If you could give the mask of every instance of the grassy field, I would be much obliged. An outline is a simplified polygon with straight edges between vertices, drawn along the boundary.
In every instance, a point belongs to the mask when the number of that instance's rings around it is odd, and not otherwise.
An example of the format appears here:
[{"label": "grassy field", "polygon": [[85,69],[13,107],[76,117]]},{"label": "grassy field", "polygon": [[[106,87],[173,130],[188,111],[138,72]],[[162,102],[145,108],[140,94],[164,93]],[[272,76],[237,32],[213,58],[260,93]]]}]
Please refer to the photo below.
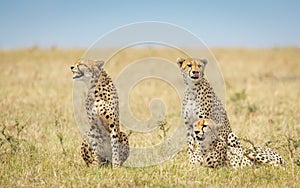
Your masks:
[{"label": "grassy field", "polygon": [[[213,170],[204,168],[190,169],[185,148],[170,160],[158,165],[147,167],[123,167],[119,169],[103,168],[87,168],[80,156],[81,137],[74,119],[72,100],[73,81],[69,67],[75,60],[83,55],[84,50],[48,49],[33,48],[20,50],[0,51],[0,70],[2,74],[0,96],[0,156],[1,160],[0,169],[0,187],[152,187],[283,187],[299,187],[300,181],[300,48],[246,49],[241,48],[221,49],[211,49],[220,65],[226,85],[226,108],[233,130],[239,137],[248,139],[257,144],[263,145],[267,144],[280,153],[288,164],[285,168],[273,167],[260,167],[235,170],[228,168],[222,168]],[[147,146],[153,144],[172,133],[172,125],[181,117],[174,109],[178,109],[180,102],[172,93],[172,88],[156,80],[149,83],[145,81],[132,90],[132,94],[129,98],[133,114],[140,119],[147,119],[150,113],[146,106],[154,96],[162,98],[169,105],[165,131],[159,130],[149,135],[140,135],[134,132],[130,136],[130,143],[135,146]],[[121,70],[124,65],[130,61],[131,55],[119,54],[106,70],[115,78],[114,69]],[[134,54],[143,58],[143,50],[137,50]]]}]

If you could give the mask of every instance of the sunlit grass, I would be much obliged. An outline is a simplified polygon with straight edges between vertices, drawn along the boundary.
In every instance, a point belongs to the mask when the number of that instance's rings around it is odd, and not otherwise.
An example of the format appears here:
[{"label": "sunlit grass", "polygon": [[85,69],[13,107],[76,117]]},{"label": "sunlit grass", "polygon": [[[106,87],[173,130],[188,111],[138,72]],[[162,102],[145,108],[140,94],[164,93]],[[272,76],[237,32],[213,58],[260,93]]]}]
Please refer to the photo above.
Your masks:
[{"label": "sunlit grass", "polygon": [[[0,93],[0,156],[1,160],[0,169],[0,187],[34,187],[38,186],[55,187],[131,187],[135,186],[146,187],[262,187],[298,187],[300,183],[300,147],[299,143],[300,133],[300,48],[248,49],[212,49],[220,65],[226,84],[226,108],[233,130],[239,137],[249,139],[256,144],[263,145],[267,143],[273,148],[280,153],[288,164],[286,168],[267,167],[249,168],[238,170],[232,170],[228,168],[222,168],[214,170],[203,168],[190,169],[186,153],[183,148],[173,159],[155,166],[135,168],[131,167],[124,167],[113,170],[109,167],[95,169],[86,167],[79,154],[81,138],[74,119],[72,101],[72,91],[73,83],[68,66],[83,55],[84,50],[40,49],[29,49],[6,51],[0,51],[0,69],[2,77],[0,81],[1,88]],[[159,128],[152,133],[146,134],[131,133],[130,142],[136,146],[149,146],[160,142],[171,133],[179,118],[180,100],[172,87],[158,80],[145,80],[132,89],[129,99],[130,107],[135,117],[144,120],[150,117],[148,104],[154,97],[163,99],[168,108],[168,114],[163,118],[166,122],[164,131]],[[106,68],[114,79],[118,74],[126,64],[130,63],[133,57],[125,52],[118,54]],[[162,49],[163,53],[150,48],[152,54],[166,54],[164,58],[168,59],[173,56],[175,52]],[[141,58],[149,54],[149,48],[147,52],[139,48],[135,54]],[[118,70],[114,75],[114,69]]]}]

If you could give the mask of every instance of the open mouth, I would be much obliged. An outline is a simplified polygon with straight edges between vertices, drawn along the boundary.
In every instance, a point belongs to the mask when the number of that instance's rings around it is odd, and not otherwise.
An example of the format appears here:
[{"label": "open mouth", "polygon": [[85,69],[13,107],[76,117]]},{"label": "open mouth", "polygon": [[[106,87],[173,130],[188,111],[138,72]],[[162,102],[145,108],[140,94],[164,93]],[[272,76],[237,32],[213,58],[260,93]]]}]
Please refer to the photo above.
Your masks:
[{"label": "open mouth", "polygon": [[72,79],[77,79],[83,76],[84,75],[77,75],[72,77],[74,78]]},{"label": "open mouth", "polygon": [[199,136],[196,136],[196,139],[200,141],[203,141],[205,138],[205,136],[203,135]]},{"label": "open mouth", "polygon": [[190,77],[193,79],[198,79],[199,77],[199,73],[192,73],[194,74]]},{"label": "open mouth", "polygon": [[80,71],[76,71],[72,72],[78,74],[75,76],[73,76],[73,79],[77,79],[83,76],[83,73]]}]

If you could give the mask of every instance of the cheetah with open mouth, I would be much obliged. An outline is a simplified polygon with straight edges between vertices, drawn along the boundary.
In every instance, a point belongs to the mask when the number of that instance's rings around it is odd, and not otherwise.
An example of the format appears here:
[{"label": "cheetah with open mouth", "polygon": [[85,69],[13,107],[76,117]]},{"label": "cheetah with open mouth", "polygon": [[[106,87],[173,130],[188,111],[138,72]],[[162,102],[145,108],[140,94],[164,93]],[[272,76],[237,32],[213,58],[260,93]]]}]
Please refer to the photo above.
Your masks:
[{"label": "cheetah with open mouth", "polygon": [[125,133],[120,131],[119,122],[119,105],[117,91],[111,79],[103,68],[104,62],[102,61],[97,61],[86,59],[79,59],[70,67],[73,74],[73,79],[76,81],[83,81],[88,88],[88,92],[85,104],[90,130],[83,135],[83,142],[81,148],[81,153],[82,157],[88,166],[93,165],[106,165],[112,163],[112,167],[120,167],[129,156],[129,144],[127,136]]}]

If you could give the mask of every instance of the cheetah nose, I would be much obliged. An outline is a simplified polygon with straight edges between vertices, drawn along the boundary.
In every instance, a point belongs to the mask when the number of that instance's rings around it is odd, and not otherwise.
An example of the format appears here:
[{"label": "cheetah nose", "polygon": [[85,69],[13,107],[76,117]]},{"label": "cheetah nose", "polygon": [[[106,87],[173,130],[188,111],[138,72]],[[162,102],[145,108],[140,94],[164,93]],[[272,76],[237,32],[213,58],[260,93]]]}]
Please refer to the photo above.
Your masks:
[{"label": "cheetah nose", "polygon": [[199,77],[199,71],[192,71],[193,76],[195,77]]},{"label": "cheetah nose", "polygon": [[195,131],[195,134],[199,134],[201,132],[199,131]]},{"label": "cheetah nose", "polygon": [[71,66],[70,69],[72,70],[76,67],[73,66]]}]

